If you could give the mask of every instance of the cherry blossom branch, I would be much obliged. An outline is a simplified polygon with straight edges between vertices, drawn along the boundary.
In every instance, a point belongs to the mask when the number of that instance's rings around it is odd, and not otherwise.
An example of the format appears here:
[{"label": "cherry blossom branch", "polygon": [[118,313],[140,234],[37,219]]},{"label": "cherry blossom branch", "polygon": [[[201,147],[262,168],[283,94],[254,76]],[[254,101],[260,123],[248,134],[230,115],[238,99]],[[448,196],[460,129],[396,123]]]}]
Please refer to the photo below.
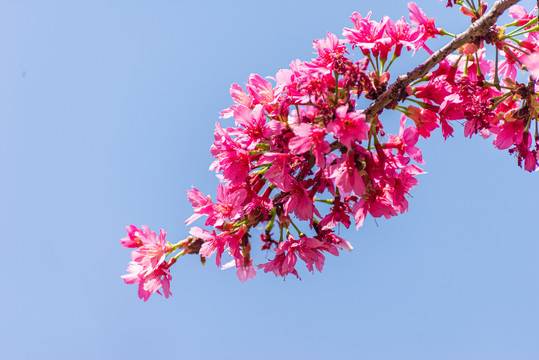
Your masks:
[{"label": "cherry blossom branch", "polygon": [[511,6],[519,2],[521,0],[501,0],[496,2],[490,10],[486,14],[470,25],[470,27],[432,55],[423,63],[405,75],[399,76],[396,81],[387,88],[365,111],[366,118],[370,119],[374,116],[393,103],[402,99],[406,87],[414,81],[423,77],[435,66],[443,60],[450,54],[460,47],[475,40],[475,39],[486,35],[490,27],[495,24],[496,20]]},{"label": "cherry blossom branch", "polygon": [[[462,14],[473,18],[470,27],[447,44],[433,54],[424,41],[444,33],[414,2],[409,2],[410,24],[403,17],[394,23],[388,16],[379,22],[354,12],[351,17],[353,28],[343,28],[344,40],[330,33],[312,43],[319,57],[306,62],[298,60],[276,74],[274,85],[257,74],[250,74],[244,90],[239,84],[232,84],[230,94],[235,104],[220,112],[223,118],[234,118],[234,127],[224,127],[217,123],[210,151],[215,159],[209,169],[218,173],[217,199],[213,200],[194,187],[186,193],[194,212],[184,223],[189,225],[204,216],[206,229],[196,226],[191,227],[188,237],[175,244],[166,241],[166,233],[162,228],[158,235],[147,227],[127,226],[127,236],[121,240],[122,246],[133,249],[124,282],[139,285],[138,296],[145,301],[154,293],[170,296],[171,266],[185,254],[198,254],[202,264],[215,253],[216,266],[223,269],[234,267],[241,282],[256,277],[257,269],[285,278],[290,275],[300,278],[295,266],[301,260],[309,272],[322,271],[327,253],[338,257],[340,250],[353,250],[352,244],[335,234],[340,225],[349,228],[354,221],[358,230],[368,217],[388,219],[408,211],[408,197],[423,170],[414,163],[424,164],[422,152],[416,145],[420,137],[427,138],[439,127],[444,137],[453,136],[452,121],[464,121],[464,136],[480,135],[493,138],[493,146],[516,157],[518,165],[530,173],[539,168],[539,95],[536,82],[539,77],[539,33],[535,13],[520,6],[513,7],[508,13],[514,21],[506,25],[495,26],[501,14],[520,0],[500,0],[487,12],[487,3],[471,1],[448,0],[446,7],[460,5]],[[389,66],[403,51],[426,49],[432,56],[412,71],[399,77],[388,88]],[[377,115],[385,109],[401,111],[398,135],[387,133]],[[266,262],[257,264],[251,256],[254,231],[265,229],[260,235],[260,249],[274,255]],[[356,62],[347,57],[348,49],[359,49],[365,57]],[[372,103],[367,109],[359,109],[358,100],[364,97]],[[495,61],[487,59],[486,45],[496,52]],[[518,70],[530,73],[527,85],[521,81]],[[396,105],[406,99],[412,102],[405,107]],[[223,264],[222,255],[229,256],[231,260]],[[414,124],[406,126],[407,119],[411,119]],[[377,71],[368,71],[370,64]],[[461,56],[453,56],[457,49]]]}]

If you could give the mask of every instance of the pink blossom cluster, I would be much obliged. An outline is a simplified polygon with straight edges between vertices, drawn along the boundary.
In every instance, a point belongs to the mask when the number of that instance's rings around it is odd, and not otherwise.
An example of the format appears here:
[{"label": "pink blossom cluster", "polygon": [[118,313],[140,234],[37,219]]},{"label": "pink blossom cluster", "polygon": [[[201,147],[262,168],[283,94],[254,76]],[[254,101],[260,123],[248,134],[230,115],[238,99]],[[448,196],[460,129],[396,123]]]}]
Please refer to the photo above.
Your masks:
[{"label": "pink blossom cluster", "polygon": [[[494,146],[501,150],[508,149],[509,153],[515,155],[519,166],[530,172],[537,169],[539,157],[539,139],[537,119],[538,106],[537,97],[537,60],[539,52],[539,35],[537,31],[537,6],[529,15],[523,7],[516,5],[510,8],[509,13],[518,29],[511,32],[505,27],[495,26],[486,38],[481,38],[459,49],[459,54],[450,55],[439,64],[438,68],[427,75],[422,83],[407,89],[410,96],[419,106],[409,105],[403,112],[414,120],[421,136],[429,137],[432,130],[440,126],[444,137],[452,136],[453,132],[452,121],[464,120],[464,135],[470,137],[476,133],[485,138],[492,137]],[[468,10],[462,12],[473,19],[479,18],[487,8],[483,2],[482,9],[475,11]],[[519,83],[518,72],[528,70],[531,74],[530,82]],[[488,59],[486,45],[492,45],[492,51],[497,52],[494,60]],[[525,38],[516,39],[519,34]],[[531,129],[536,129],[533,136]]]},{"label": "pink blossom cluster", "polygon": [[165,231],[161,228],[159,237],[146,226],[139,228],[131,224],[127,229],[128,236],[121,240],[121,245],[128,248],[135,248],[131,254],[132,261],[127,269],[128,274],[122,276],[126,284],[139,284],[138,294],[141,299],[147,301],[151,294],[155,292],[159,293],[162,288],[164,296],[168,298],[171,295],[170,290],[170,283],[171,277],[168,269],[176,260],[165,261],[166,254],[173,250],[171,245],[165,241],[166,235]]},{"label": "pink blossom cluster", "polygon": [[[398,134],[387,134],[381,120],[382,112],[371,114],[359,105],[361,99],[376,101],[388,88],[390,77],[389,68],[405,49],[413,54],[421,50],[432,53],[425,43],[432,37],[453,35],[435,26],[435,22],[412,2],[408,4],[410,22],[402,18],[395,22],[385,15],[379,23],[356,12],[351,16],[352,26],[344,29],[342,38],[330,33],[323,39],[315,40],[313,46],[318,56],[310,61],[294,60],[288,68],[279,70],[271,82],[256,74],[250,75],[244,88],[237,84],[231,86],[230,93],[234,104],[220,113],[225,125],[217,123],[211,152],[215,159],[210,167],[220,178],[215,201],[194,187],[186,193],[195,213],[186,221],[187,226],[204,216],[206,229],[196,226],[191,228],[189,238],[174,245],[165,242],[165,234],[162,229],[159,238],[146,227],[128,227],[128,237],[122,240],[122,246],[136,248],[124,282],[139,284],[139,296],[145,300],[155,291],[169,297],[170,267],[181,254],[200,254],[202,262],[215,254],[217,267],[234,267],[241,282],[255,277],[258,269],[283,277],[291,274],[299,278],[298,265],[302,262],[309,272],[322,271],[327,254],[338,256],[341,249],[352,250],[352,244],[334,233],[336,225],[361,227],[368,216],[389,218],[408,211],[408,194],[418,183],[417,176],[424,171],[416,164],[425,164],[418,143],[419,137],[427,138],[439,127],[445,139],[454,134],[454,122],[462,122],[465,136],[492,137],[494,146],[516,156],[519,165],[530,171],[537,169],[539,156],[537,80],[539,73],[539,47],[535,9],[528,13],[521,6],[513,6],[508,13],[515,21],[505,26],[493,25],[486,36],[478,37],[441,61],[435,69],[403,89],[386,109],[400,112],[400,124]],[[487,5],[483,2],[467,1],[468,7],[457,0],[448,2],[447,6],[460,5],[460,11],[474,22],[486,13]],[[269,254],[266,262],[256,264],[250,254],[254,242]],[[528,70],[532,76],[521,84],[519,72]],[[354,61],[351,55],[357,48],[362,59]],[[222,254],[228,255],[232,260],[223,265]],[[495,60],[487,58],[487,48],[493,53]],[[260,240],[256,242],[251,235],[258,231]],[[180,253],[166,260],[178,248]]]}]

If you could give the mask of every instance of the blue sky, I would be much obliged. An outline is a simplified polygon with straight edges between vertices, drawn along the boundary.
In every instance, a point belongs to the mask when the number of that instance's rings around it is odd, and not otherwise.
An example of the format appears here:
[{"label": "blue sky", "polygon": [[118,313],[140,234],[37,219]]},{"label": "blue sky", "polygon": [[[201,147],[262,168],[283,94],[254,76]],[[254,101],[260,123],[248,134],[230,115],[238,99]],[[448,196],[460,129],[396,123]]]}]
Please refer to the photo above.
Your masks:
[{"label": "blue sky", "polygon": [[[0,288],[0,359],[137,359],[166,356],[190,359],[509,359],[539,359],[539,244],[537,240],[538,174],[525,173],[506,152],[494,149],[490,140],[462,138],[463,129],[456,127],[456,137],[445,142],[439,132],[420,144],[426,164],[406,214],[390,220],[368,221],[359,232],[342,229],[341,234],[353,243],[355,250],[327,260],[323,274],[303,272],[302,281],[280,279],[259,272],[257,279],[241,284],[232,270],[219,271],[211,258],[203,268],[196,257],[186,257],[173,267],[172,299],[153,296],[146,304],[137,298],[136,287],[122,284],[130,253],[118,245],[129,223],[167,229],[169,240],[175,242],[188,234],[183,221],[192,214],[185,192],[194,184],[203,192],[214,194],[217,180],[208,170],[213,131],[219,111],[232,104],[228,92],[231,83],[244,83],[251,72],[269,77],[295,59],[312,59],[312,40],[332,31],[340,35],[353,11],[373,12],[373,18],[407,16],[406,2],[383,0],[375,2],[341,1],[336,4],[318,1],[227,2],[139,1],[5,1],[0,4],[0,43],[4,51],[0,61],[0,228],[3,234]],[[440,26],[456,34],[464,29],[468,20],[437,1],[426,0],[417,2]],[[421,54],[392,66],[394,78],[422,60]]]}]

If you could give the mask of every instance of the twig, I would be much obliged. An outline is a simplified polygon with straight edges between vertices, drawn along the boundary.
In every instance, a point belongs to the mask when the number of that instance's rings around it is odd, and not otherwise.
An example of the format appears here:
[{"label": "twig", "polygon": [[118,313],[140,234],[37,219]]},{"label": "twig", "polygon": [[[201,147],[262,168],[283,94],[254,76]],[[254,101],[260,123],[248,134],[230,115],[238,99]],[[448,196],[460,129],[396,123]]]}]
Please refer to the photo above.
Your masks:
[{"label": "twig", "polygon": [[476,21],[464,32],[460,34],[447,44],[428,58],[426,61],[405,75],[399,76],[396,81],[387,88],[365,111],[366,118],[370,119],[377,114],[394,101],[399,99],[402,93],[410,83],[425,76],[433,67],[439,63],[455,50],[464,45],[473,41],[477,38],[486,35],[490,28],[503,13],[507,9],[521,0],[501,0],[496,2],[490,10],[483,16]]}]

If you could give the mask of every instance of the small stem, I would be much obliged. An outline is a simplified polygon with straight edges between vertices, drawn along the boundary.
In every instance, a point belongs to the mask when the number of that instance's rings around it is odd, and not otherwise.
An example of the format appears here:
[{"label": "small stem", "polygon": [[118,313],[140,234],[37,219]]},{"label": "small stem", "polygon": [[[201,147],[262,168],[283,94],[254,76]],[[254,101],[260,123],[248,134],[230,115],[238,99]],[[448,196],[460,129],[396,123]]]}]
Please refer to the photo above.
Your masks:
[{"label": "small stem", "polygon": [[271,212],[271,214],[270,212],[271,218],[268,224],[265,229],[266,232],[270,232],[272,229],[273,228],[276,214],[276,207],[274,207]]},{"label": "small stem", "polygon": [[529,133],[529,129],[531,125],[531,118],[529,118],[526,125],[525,130],[524,128],[524,133]]},{"label": "small stem", "polygon": [[189,242],[189,241],[192,237],[191,236],[187,238],[182,240],[175,244],[168,243],[170,247],[170,250],[166,253],[168,254],[172,253],[180,247]]},{"label": "small stem", "polygon": [[492,83],[486,82],[488,81],[483,81],[483,86],[495,87],[499,87],[500,88],[499,90],[503,89],[512,90],[512,88],[506,86],[498,85]]},{"label": "small stem", "polygon": [[[527,55],[530,55],[530,53],[522,49],[521,47],[517,47],[511,44],[507,43],[505,43],[505,45],[514,49]],[[514,54],[512,53],[511,52],[511,56],[517,60],[518,60]]]},{"label": "small stem", "polygon": [[470,8],[471,9],[475,10],[474,4],[472,2],[471,4],[469,0],[465,0],[468,5]]},{"label": "small stem", "polygon": [[476,62],[477,70],[476,69],[477,75],[478,77],[482,77],[482,73],[480,68],[480,64],[478,56],[478,52],[476,50],[475,52],[475,58]]},{"label": "small stem", "polygon": [[428,78],[427,77],[423,77],[423,78],[417,80],[411,83],[410,86],[414,86],[422,82],[428,81]]},{"label": "small stem", "polygon": [[394,61],[394,60],[398,58],[399,57],[395,55],[397,54],[393,54],[392,58],[389,63],[386,69],[384,70],[387,72],[391,66]]},{"label": "small stem", "polygon": [[500,39],[502,39],[505,37],[509,37],[513,35],[513,34],[523,30],[524,29],[529,26],[537,24],[538,18],[537,20],[537,17],[531,20],[527,23],[521,26],[509,33],[505,35]]},{"label": "small stem", "polygon": [[425,106],[430,105],[426,103],[421,101],[415,100],[413,99],[408,97],[406,100],[413,102],[417,104],[423,108],[425,108]]},{"label": "small stem", "polygon": [[377,137],[377,135],[373,124],[373,135],[374,145],[377,146],[375,145],[380,145],[380,143]]},{"label": "small stem", "polygon": [[[507,37],[513,37],[518,36],[531,32],[535,32],[539,30],[539,26],[535,25],[533,28],[525,30],[521,32],[515,34],[507,35]],[[504,38],[503,36],[502,39]]]},{"label": "small stem", "polygon": [[263,168],[253,173],[256,174],[264,175],[267,170],[269,170],[269,169],[273,163],[269,164],[268,164]]},{"label": "small stem", "polygon": [[315,199],[315,201],[316,201],[329,204],[332,205],[334,204],[334,200],[332,199]]},{"label": "small stem", "polygon": [[453,34],[448,32],[443,29],[440,29],[440,33],[441,35],[450,36],[454,38],[457,36]]},{"label": "small stem", "polygon": [[290,220],[290,223],[295,229],[298,233],[298,236],[301,237],[305,235],[304,233],[300,231],[298,227],[296,226],[292,220]]},{"label": "small stem", "polygon": [[338,101],[339,95],[338,79],[338,75],[336,71],[334,71],[335,83],[335,91],[336,101]]},{"label": "small stem", "polygon": [[[510,92],[507,93],[499,97],[498,96],[499,100],[497,101],[492,105],[491,106],[491,110],[495,109],[495,108],[508,98],[508,97],[513,94]],[[495,99],[497,98],[492,98]]]},{"label": "small stem", "polygon": [[236,228],[239,227],[248,223],[249,221],[248,219],[245,219],[241,220],[241,221],[234,224],[235,229]]},{"label": "small stem", "polygon": [[170,259],[170,260],[174,259],[174,261],[175,261],[181,256],[185,255],[185,251],[182,251],[180,252]]},{"label": "small stem", "polygon": [[375,63],[372,59],[370,52],[367,56],[369,59],[373,68],[377,73],[378,71],[378,70]]},{"label": "small stem", "polygon": [[407,109],[405,107],[401,106],[398,106],[394,109],[396,110],[406,115],[407,115]]},{"label": "small stem", "polygon": [[460,55],[456,62],[451,66],[454,68],[458,68],[458,65],[460,61],[464,55],[462,55],[464,54]]}]

